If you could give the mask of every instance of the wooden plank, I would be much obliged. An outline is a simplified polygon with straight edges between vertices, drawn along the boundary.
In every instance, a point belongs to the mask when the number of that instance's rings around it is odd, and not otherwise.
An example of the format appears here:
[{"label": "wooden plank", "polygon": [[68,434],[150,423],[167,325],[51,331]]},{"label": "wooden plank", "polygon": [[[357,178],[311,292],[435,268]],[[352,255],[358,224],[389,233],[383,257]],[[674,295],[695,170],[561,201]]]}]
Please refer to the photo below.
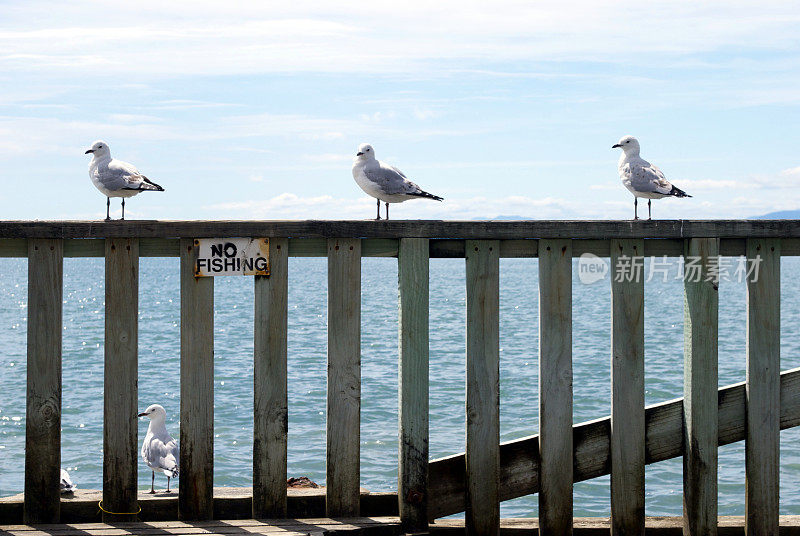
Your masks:
[{"label": "wooden plank", "polygon": [[400,518],[406,532],[427,532],[429,429],[429,239],[400,238],[398,265],[399,299],[399,355],[400,361],[399,384],[399,425],[398,494]]},{"label": "wooden plank", "polygon": [[641,238],[680,239],[700,237],[737,238],[800,238],[800,220],[670,220],[636,221],[627,220],[557,221],[550,220],[496,221],[389,220],[378,223],[368,220],[230,221],[129,221],[107,222],[81,221],[0,221],[0,238],[102,238],[125,237],[154,238],[250,236],[257,237],[325,238],[348,237],[393,239],[407,237],[465,239],[520,239],[543,238],[599,239],[628,239]]},{"label": "wooden plank", "polygon": [[465,461],[466,475],[466,531],[468,535],[493,535],[499,533],[499,479],[500,467],[499,444],[499,242],[495,240],[467,240],[465,244],[466,254],[466,453]]},{"label": "wooden plank", "polygon": [[63,264],[63,240],[31,239],[28,244],[27,369],[27,392],[25,440],[24,517],[25,523],[55,523],[59,521],[60,513],[61,409]]},{"label": "wooden plank", "polygon": [[361,386],[360,354],[361,290],[361,240],[347,239],[328,239],[328,375],[327,404],[327,451],[326,492],[327,515],[332,517],[359,516],[360,448],[360,408]]},{"label": "wooden plank", "polygon": [[24,258],[28,256],[28,240],[24,238],[4,238],[0,240],[0,258],[15,257]]},{"label": "wooden plank", "polygon": [[[137,454],[138,420],[132,417],[138,413],[138,300],[139,278],[139,239],[106,239],[105,244],[105,321],[104,376],[103,465],[103,504],[105,511],[134,513],[138,510],[137,501]],[[135,521],[136,515],[112,515],[103,513],[103,521]]]},{"label": "wooden plank", "polygon": [[180,240],[167,238],[147,238],[140,241],[140,257],[180,257]]},{"label": "wooden plank", "polygon": [[287,516],[287,492],[286,485],[287,463],[288,406],[287,389],[287,314],[288,292],[288,240],[284,238],[273,238],[269,244],[270,276],[255,276],[254,347],[254,420],[252,517],[257,518],[281,518]]},{"label": "wooden plank", "polygon": [[684,516],[683,535],[717,535],[717,457],[718,428],[717,399],[718,371],[718,299],[719,271],[714,268],[719,266],[719,240],[711,238],[687,239],[685,247],[684,301],[685,305],[684,326],[684,391],[683,464]]},{"label": "wooden plank", "polygon": [[779,502],[780,386],[779,380],[780,358],[780,241],[773,239],[747,239],[747,258],[749,266],[758,267],[758,273],[754,271],[747,276],[747,349],[746,394],[747,405],[745,456],[746,471],[745,494],[746,534],[776,534],[778,529]]},{"label": "wooden plank", "polygon": [[[538,435],[534,435],[503,443],[500,448],[501,466],[500,500],[506,500],[540,492],[539,477]],[[648,406],[645,411],[646,429],[646,463],[651,464],[683,455],[683,398]],[[610,452],[610,416],[574,425],[573,430],[574,467],[573,480],[579,482],[609,474],[611,469]],[[432,500],[429,504],[429,520],[464,511],[465,480],[464,452],[432,461],[429,468],[429,492]],[[745,440],[745,382],[720,387],[718,394],[719,446]],[[800,368],[781,372],[781,407],[780,428],[785,429],[800,426]]]},{"label": "wooden plank", "polygon": [[573,414],[572,371],[572,240],[539,240],[539,442],[540,468],[539,518],[540,534],[567,535],[572,533],[573,503],[572,474],[573,470],[573,441],[572,426]]},{"label": "wooden plank", "polygon": [[612,388],[610,448],[611,456],[611,503],[612,535],[644,534],[644,526],[645,411],[644,402],[644,262],[639,272],[638,263],[642,258],[645,243],[641,240],[611,240],[612,340],[611,344],[612,358],[611,368]]},{"label": "wooden plank", "polygon": [[211,519],[213,515],[213,437],[214,397],[213,392],[214,358],[213,316],[214,288],[213,277],[195,278],[194,271],[197,255],[194,239],[181,239],[181,301],[180,424],[180,455],[179,518],[183,520],[194,520]]}]

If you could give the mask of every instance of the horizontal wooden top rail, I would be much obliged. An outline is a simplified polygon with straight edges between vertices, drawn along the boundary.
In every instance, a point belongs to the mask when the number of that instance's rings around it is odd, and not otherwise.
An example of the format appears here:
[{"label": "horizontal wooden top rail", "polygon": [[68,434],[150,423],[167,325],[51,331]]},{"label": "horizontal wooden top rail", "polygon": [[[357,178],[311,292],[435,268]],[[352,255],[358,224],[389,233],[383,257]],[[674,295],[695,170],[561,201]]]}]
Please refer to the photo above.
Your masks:
[{"label": "horizontal wooden top rail", "polygon": [[[105,239],[81,239],[69,238],[64,240],[64,256],[69,258],[82,257],[103,257],[105,253]],[[180,257],[179,238],[142,238],[140,242],[140,257]],[[327,240],[320,238],[290,238],[288,257],[327,257]],[[505,239],[500,241],[500,258],[532,258],[538,256],[538,239]],[[370,238],[362,240],[361,257],[398,257],[399,239]],[[429,258],[465,258],[465,239],[434,239],[429,241]],[[648,257],[680,257],[683,253],[683,239],[646,239],[644,254]],[[609,257],[609,239],[580,239],[572,241],[572,256],[577,257],[589,252],[599,257]],[[27,238],[0,238],[0,257],[27,257]],[[722,238],[720,242],[720,256],[745,256],[746,238]],[[781,239],[781,256],[800,256],[800,238]]]},{"label": "horizontal wooden top rail", "polygon": [[582,220],[472,221],[411,220],[284,220],[262,221],[162,221],[129,220],[121,221],[0,221],[0,238],[176,238],[254,236],[265,237],[312,238],[399,238],[409,237],[465,239],[514,239],[547,238],[598,239],[623,238],[670,238],[675,239],[695,237],[743,238],[763,237],[778,238],[800,238],[800,220]]}]

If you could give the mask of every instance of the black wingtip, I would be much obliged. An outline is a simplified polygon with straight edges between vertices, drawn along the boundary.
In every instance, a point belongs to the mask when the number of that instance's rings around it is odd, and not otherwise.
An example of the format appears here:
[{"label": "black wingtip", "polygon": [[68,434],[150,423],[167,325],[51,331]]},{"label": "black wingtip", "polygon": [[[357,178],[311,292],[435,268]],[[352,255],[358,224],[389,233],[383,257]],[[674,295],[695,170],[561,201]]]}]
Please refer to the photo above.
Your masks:
[{"label": "black wingtip", "polygon": [[684,197],[693,197],[682,190],[678,188],[673,185],[671,190],[669,193],[669,195],[681,198]]}]

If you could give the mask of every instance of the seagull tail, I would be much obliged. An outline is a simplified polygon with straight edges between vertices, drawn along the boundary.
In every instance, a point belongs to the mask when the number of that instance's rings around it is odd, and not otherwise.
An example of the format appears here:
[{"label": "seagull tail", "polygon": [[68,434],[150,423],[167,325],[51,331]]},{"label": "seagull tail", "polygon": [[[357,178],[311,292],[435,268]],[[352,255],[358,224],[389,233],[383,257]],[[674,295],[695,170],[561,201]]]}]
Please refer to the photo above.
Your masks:
[{"label": "seagull tail", "polygon": [[177,478],[179,475],[179,471],[177,467],[174,467],[171,471],[171,478]]},{"label": "seagull tail", "polygon": [[426,198],[438,201],[443,201],[443,198],[421,190],[417,191],[419,192],[410,193],[409,195],[425,198]]},{"label": "seagull tail", "polygon": [[671,190],[668,195],[669,195],[681,198],[682,197],[693,197],[682,190],[678,188],[673,185]]},{"label": "seagull tail", "polygon": [[164,188],[145,177],[143,177],[143,181],[138,190],[160,191],[164,191]]}]

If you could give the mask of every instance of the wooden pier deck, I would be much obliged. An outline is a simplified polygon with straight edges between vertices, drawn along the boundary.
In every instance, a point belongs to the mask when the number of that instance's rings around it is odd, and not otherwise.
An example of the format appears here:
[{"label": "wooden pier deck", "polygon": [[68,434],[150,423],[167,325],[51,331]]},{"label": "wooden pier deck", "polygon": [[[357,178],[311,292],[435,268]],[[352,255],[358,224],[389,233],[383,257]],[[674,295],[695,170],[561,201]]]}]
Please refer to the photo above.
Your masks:
[{"label": "wooden pier deck", "polygon": [[[286,491],[287,443],[287,294],[289,257],[326,257],[328,262],[328,387],[325,516],[337,520],[364,515],[359,470],[361,258],[373,256],[397,258],[399,305],[399,436],[397,510],[403,531],[450,530],[437,518],[464,511],[467,534],[494,535],[500,531],[499,502],[526,494],[539,494],[538,530],[545,534],[579,533],[573,511],[572,483],[610,473],[612,514],[603,531],[621,535],[650,532],[644,509],[644,465],[683,456],[684,535],[726,534],[728,522],[717,518],[717,446],[745,440],[746,470],[743,525],[748,534],[784,534],[796,520],[779,517],[780,430],[800,425],[800,369],[780,371],[780,258],[800,255],[800,220],[554,221],[390,221],[248,221],[0,222],[0,257],[28,258],[28,331],[25,490],[19,511],[25,524],[60,523],[64,514],[57,487],[60,456],[63,265],[64,257],[105,257],[105,401],[104,430],[103,505],[116,512],[137,510],[138,437],[133,415],[138,405],[138,270],[140,257],[180,257],[181,350],[180,477],[176,517],[187,524],[229,517],[217,508],[213,479],[214,278],[196,278],[197,238],[269,238],[270,276],[254,276],[253,490],[243,503],[253,519],[286,519],[292,501]],[[644,278],[608,278],[611,299],[611,415],[575,425],[572,416],[572,305],[573,259],[586,254],[608,259],[614,264],[656,255],[700,259],[698,278],[684,278],[684,390],[671,401],[644,407]],[[428,364],[429,360],[428,267],[431,258],[463,258],[466,276],[466,450],[439,460],[429,460]],[[530,258],[539,270],[539,386],[539,434],[499,444],[499,259]],[[759,266],[758,277],[747,278],[746,376],[741,383],[717,390],[718,280],[714,264],[720,256],[738,256]],[[104,514],[105,522],[130,520]]]}]

